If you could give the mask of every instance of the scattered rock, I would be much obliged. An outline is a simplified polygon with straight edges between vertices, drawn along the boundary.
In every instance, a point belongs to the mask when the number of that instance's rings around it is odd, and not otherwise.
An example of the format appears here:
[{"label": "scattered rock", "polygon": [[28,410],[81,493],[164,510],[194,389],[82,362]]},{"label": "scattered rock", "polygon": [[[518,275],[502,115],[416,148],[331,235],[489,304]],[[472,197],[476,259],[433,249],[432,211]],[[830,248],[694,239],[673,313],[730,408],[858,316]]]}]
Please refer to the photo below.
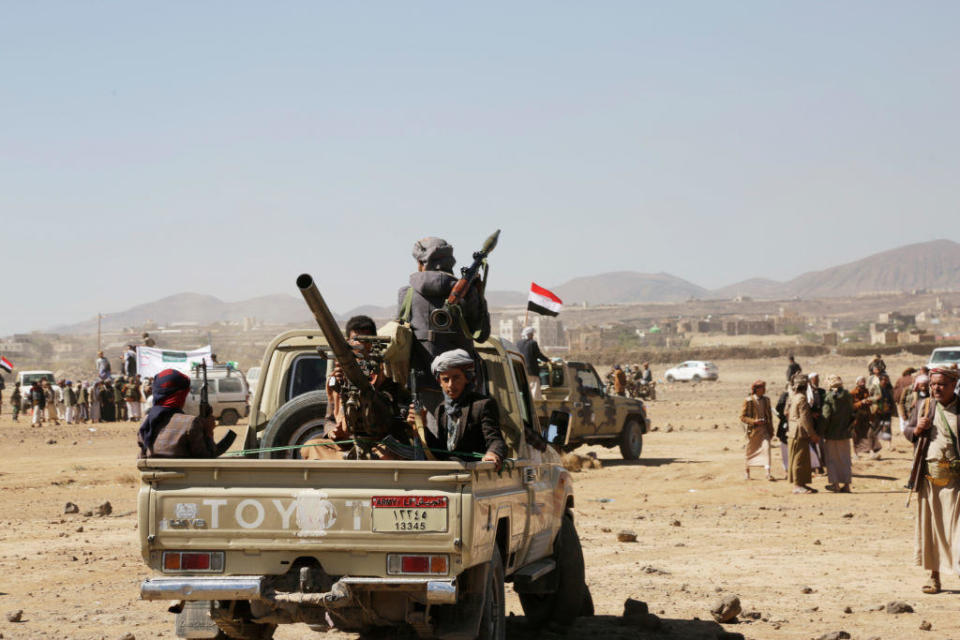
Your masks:
[{"label": "scattered rock", "polygon": [[6,617],[7,621],[16,623],[17,622],[21,622],[23,614],[23,609],[12,611],[6,613]]},{"label": "scattered rock", "polygon": [[853,518],[854,516],[854,514],[849,512],[842,515],[843,518]]},{"label": "scattered rock", "polygon": [[716,430],[720,427],[719,426],[718,424],[714,424],[713,427],[714,430]]},{"label": "scattered rock", "polygon": [[57,443],[57,441],[55,439],[51,438],[46,441],[47,446],[48,445],[52,445]]},{"label": "scattered rock", "polygon": [[645,573],[649,574],[664,575],[669,575],[669,572],[649,565],[645,565],[641,570]]},{"label": "scattered rock", "polygon": [[93,511],[89,510],[82,513],[83,516],[88,518],[93,516]]},{"label": "scattered rock", "polygon": [[892,614],[911,613],[915,612],[911,605],[903,601],[891,601],[886,606],[886,612]]},{"label": "scattered rock", "polygon": [[814,593],[814,589],[808,586],[806,586],[802,588],[802,593],[805,594],[809,594]]},{"label": "scattered rock", "polygon": [[667,425],[664,430],[667,433],[673,432],[674,429],[673,428],[671,425]]},{"label": "scattered rock", "polygon": [[924,631],[928,631],[932,630],[932,625],[929,621],[924,621],[920,624],[919,629]]},{"label": "scattered rock", "polygon": [[679,527],[681,526],[681,522],[678,520],[674,520],[670,523],[670,525],[675,527]]},{"label": "scattered rock", "polygon": [[820,540],[818,539],[814,541],[813,544],[817,546],[821,546],[822,544]]},{"label": "scattered rock", "polygon": [[64,507],[64,514],[73,514],[79,512],[79,508],[76,504],[71,502],[67,502]]},{"label": "scattered rock", "polygon": [[81,525],[82,526],[78,526],[76,530],[77,533],[80,533],[84,531],[84,527]]},{"label": "scattered rock", "polygon": [[843,611],[846,614],[851,614],[853,613],[853,609],[849,606],[846,606]]},{"label": "scattered rock", "polygon": [[619,542],[630,543],[637,542],[637,534],[634,532],[625,530],[621,531],[617,534],[617,539]]},{"label": "scattered rock", "polygon": [[821,635],[817,640],[848,640],[852,637],[848,632],[844,631],[836,631]]},{"label": "scattered rock", "polygon": [[717,601],[710,611],[713,618],[718,622],[725,623],[735,620],[742,610],[740,600],[736,595],[728,595]]},{"label": "scattered rock", "polygon": [[108,501],[104,501],[95,508],[96,515],[101,517],[110,515],[112,512],[112,504]]},{"label": "scattered rock", "polygon": [[128,632],[120,636],[118,640],[136,640],[134,634],[130,632]]},{"label": "scattered rock", "polygon": [[621,620],[621,624],[633,626],[648,630],[654,630],[659,629],[661,625],[661,621],[659,617],[653,614],[649,613],[648,606],[645,602],[628,598],[624,604],[624,611]]},{"label": "scattered rock", "polygon": [[750,611],[742,614],[744,618],[755,620],[759,620],[762,616],[761,612],[757,611]]},{"label": "scattered rock", "polygon": [[602,464],[598,458],[581,455],[574,453],[568,453],[563,455],[561,462],[566,469],[572,472],[579,472],[584,469],[597,469],[602,468]]},{"label": "scattered rock", "polygon": [[628,617],[634,615],[647,614],[649,610],[647,603],[630,598],[628,598],[624,603],[623,617]]},{"label": "scattered rock", "polygon": [[658,426],[654,426],[652,427],[651,427],[650,431],[653,432],[659,431],[659,427]]},{"label": "scattered rock", "polygon": [[696,419],[701,420],[705,417],[701,414],[700,414],[696,416]]}]

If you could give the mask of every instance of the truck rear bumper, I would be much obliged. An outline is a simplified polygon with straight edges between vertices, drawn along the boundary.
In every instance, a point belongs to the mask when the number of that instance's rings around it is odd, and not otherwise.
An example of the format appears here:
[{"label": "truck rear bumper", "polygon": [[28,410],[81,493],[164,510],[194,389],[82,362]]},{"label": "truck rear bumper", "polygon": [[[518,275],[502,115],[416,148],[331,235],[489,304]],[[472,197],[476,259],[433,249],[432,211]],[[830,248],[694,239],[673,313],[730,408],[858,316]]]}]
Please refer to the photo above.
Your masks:
[{"label": "truck rear bumper", "polygon": [[[141,600],[274,600],[264,593],[264,576],[237,576],[227,577],[195,576],[191,577],[164,577],[148,579],[141,584]],[[345,576],[336,583],[353,591],[405,591],[423,594],[429,604],[455,604],[457,599],[457,589],[455,579],[394,578],[356,577]],[[322,594],[308,594],[318,596]]]}]

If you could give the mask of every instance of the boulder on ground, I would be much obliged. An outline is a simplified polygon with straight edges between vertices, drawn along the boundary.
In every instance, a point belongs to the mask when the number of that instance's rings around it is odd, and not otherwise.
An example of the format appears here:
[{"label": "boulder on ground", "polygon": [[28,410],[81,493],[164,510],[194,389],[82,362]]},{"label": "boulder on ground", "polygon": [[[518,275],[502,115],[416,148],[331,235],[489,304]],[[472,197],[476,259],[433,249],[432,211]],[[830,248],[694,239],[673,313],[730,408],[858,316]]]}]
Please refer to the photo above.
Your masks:
[{"label": "boulder on ground", "polygon": [[740,599],[735,595],[728,595],[718,600],[710,611],[713,618],[718,622],[724,623],[733,621],[742,611]]}]

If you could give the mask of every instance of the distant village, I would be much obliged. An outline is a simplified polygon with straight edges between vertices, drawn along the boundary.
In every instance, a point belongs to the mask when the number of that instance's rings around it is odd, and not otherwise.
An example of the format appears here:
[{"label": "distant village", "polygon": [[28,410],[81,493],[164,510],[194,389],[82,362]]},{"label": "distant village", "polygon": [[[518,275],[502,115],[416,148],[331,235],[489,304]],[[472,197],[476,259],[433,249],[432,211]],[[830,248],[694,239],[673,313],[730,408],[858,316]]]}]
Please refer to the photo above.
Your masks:
[{"label": "distant village", "polygon": [[[876,351],[888,353],[904,350],[920,353],[928,352],[936,342],[960,341],[960,293],[917,291],[833,299],[768,301],[739,297],[728,300],[689,300],[685,302],[591,306],[583,303],[566,306],[558,318],[526,314],[522,308],[492,309],[493,334],[516,343],[525,322],[536,329],[539,343],[547,354],[606,363],[622,358],[627,361],[634,356],[661,362],[695,358],[702,351],[717,359],[729,351],[732,358],[797,353],[827,353],[831,351],[854,354]],[[33,332],[0,338],[0,353],[17,364],[17,369],[51,369],[75,376],[90,372],[99,346],[116,363],[128,343],[137,344],[142,331],[149,331],[161,348],[190,349],[210,344],[222,361],[236,361],[243,368],[258,365],[265,347],[276,334],[286,329],[311,325],[268,324],[251,317],[203,325],[187,320],[162,324],[151,322],[95,334],[76,335]]]}]

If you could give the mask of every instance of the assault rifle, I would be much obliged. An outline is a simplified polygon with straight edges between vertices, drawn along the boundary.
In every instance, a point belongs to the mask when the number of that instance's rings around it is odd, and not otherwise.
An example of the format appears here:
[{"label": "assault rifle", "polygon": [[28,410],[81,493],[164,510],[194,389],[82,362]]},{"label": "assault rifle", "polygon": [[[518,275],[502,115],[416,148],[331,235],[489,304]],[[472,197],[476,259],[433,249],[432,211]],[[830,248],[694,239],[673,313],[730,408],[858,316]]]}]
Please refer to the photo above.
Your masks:
[{"label": "assault rifle", "polygon": [[[201,371],[202,381],[200,389],[199,407],[198,412],[200,417],[205,419],[212,418],[213,412],[212,408],[209,402],[209,386],[207,374],[207,365],[204,359],[199,366]],[[227,451],[233,443],[236,438],[236,433],[232,430],[227,432],[221,440],[215,444],[215,455],[218,457]]]},{"label": "assault rifle", "polygon": [[[392,410],[384,398],[376,391],[362,367],[354,351],[343,335],[311,276],[307,274],[301,274],[296,281],[297,286],[314,316],[329,345],[331,350],[345,377],[345,382],[339,390],[343,401],[345,423],[351,436],[365,435],[378,440],[387,434],[392,417]],[[368,453],[371,443],[360,440],[356,446]]]},{"label": "assault rifle", "polygon": [[[930,430],[928,429],[916,438],[915,447],[915,453],[910,475],[907,485],[908,495],[905,506],[909,507],[913,492],[917,490],[919,485],[921,473],[925,462],[930,442],[929,436]],[[930,417],[933,413],[931,407],[935,405],[936,401],[932,398],[927,398],[927,408],[926,417]],[[918,419],[920,414],[920,410],[918,405]]]},{"label": "assault rifle", "polygon": [[455,320],[455,315],[460,313],[460,305],[466,297],[474,283],[485,269],[487,256],[494,250],[498,242],[500,230],[498,229],[486,239],[480,251],[473,253],[473,261],[470,266],[461,269],[461,277],[454,286],[446,300],[443,307],[433,310],[430,315],[430,324],[432,329],[442,332],[450,332]]}]

